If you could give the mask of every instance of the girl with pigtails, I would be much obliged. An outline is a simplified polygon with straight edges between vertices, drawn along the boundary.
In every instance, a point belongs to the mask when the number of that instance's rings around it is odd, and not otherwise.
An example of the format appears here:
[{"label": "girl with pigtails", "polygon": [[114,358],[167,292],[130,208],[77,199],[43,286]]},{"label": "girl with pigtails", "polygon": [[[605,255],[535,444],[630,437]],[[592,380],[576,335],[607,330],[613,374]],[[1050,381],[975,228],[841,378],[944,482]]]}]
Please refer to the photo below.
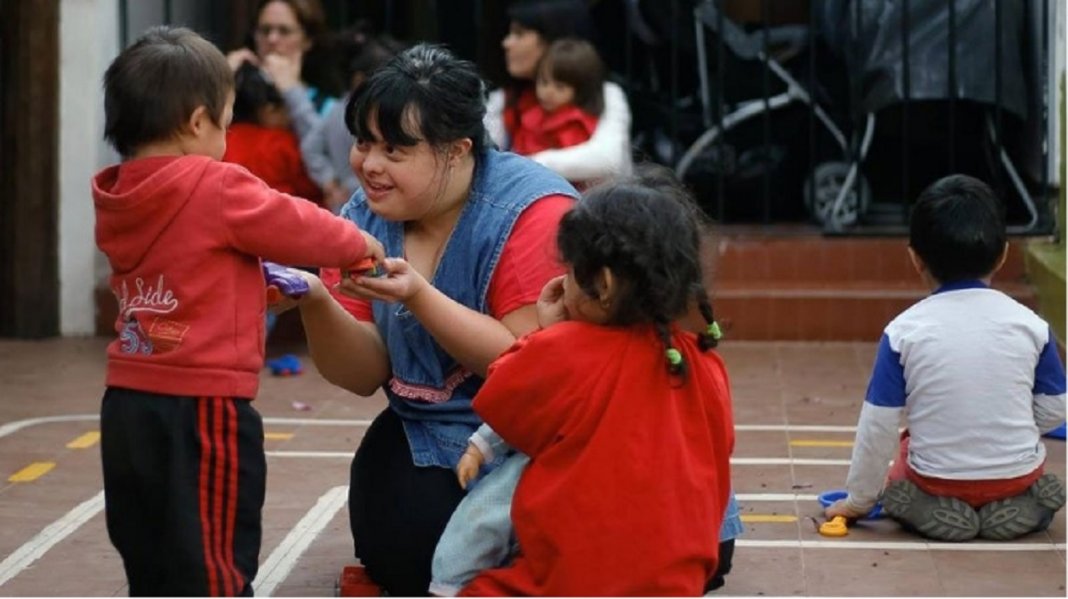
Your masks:
[{"label": "girl with pigtails", "polygon": [[[486,423],[475,433],[456,471],[465,488],[500,451],[518,451],[476,483],[451,517],[435,552],[430,592],[440,595],[637,596],[700,595],[717,570],[719,552],[714,533],[720,530],[731,494],[729,460],[734,438],[728,380],[723,362],[713,351],[720,334],[703,286],[699,252],[702,228],[697,207],[664,171],[652,171],[595,187],[561,219],[557,242],[567,274],[551,279],[536,302],[540,330],[522,338],[494,362],[472,406]],[[700,335],[684,330],[677,324],[696,301],[706,324]]]}]

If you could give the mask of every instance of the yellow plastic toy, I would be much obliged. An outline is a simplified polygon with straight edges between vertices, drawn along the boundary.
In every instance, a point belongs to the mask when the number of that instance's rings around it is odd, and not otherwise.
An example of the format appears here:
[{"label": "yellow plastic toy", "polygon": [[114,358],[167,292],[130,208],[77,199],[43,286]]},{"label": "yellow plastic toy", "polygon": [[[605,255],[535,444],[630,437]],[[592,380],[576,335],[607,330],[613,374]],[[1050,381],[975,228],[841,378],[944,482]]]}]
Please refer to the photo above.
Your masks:
[{"label": "yellow plastic toy", "polygon": [[829,537],[843,537],[848,535],[847,519],[843,516],[836,516],[828,521],[821,524],[818,530],[821,535]]}]

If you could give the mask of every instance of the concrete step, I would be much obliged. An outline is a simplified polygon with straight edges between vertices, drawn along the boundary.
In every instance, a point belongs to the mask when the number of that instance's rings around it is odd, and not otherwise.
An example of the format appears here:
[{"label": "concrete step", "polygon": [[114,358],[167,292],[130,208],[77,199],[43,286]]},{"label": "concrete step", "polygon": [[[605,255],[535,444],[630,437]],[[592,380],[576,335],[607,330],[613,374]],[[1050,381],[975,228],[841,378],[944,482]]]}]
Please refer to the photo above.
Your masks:
[{"label": "concrete step", "polygon": [[[930,293],[911,264],[907,252],[907,238],[897,237],[875,238],[829,238],[806,226],[782,226],[774,228],[720,227],[704,249],[707,281],[714,308],[728,339],[836,341],[843,340],[877,341],[885,325],[895,316]],[[995,277],[992,284],[1033,309],[1038,299],[1024,272],[1026,239],[1012,238],[1006,263]]]},{"label": "concrete step", "polygon": [[[713,294],[713,304],[717,319],[724,330],[725,340],[877,341],[887,323],[910,306],[929,294],[929,290],[914,284],[859,281],[820,285],[805,283],[755,283],[718,285]],[[1037,298],[1032,287],[1025,284],[995,281],[994,287],[1000,289],[1034,310]]]},{"label": "concrete step", "polygon": [[[716,235],[706,251],[713,264],[712,280],[718,283],[740,281],[764,281],[780,283],[790,283],[810,281],[820,284],[863,281],[883,281],[895,284],[901,282],[920,281],[907,255],[907,238],[829,238],[817,236],[779,237]],[[996,280],[1025,281],[1025,239],[1010,240],[1009,255]]]}]

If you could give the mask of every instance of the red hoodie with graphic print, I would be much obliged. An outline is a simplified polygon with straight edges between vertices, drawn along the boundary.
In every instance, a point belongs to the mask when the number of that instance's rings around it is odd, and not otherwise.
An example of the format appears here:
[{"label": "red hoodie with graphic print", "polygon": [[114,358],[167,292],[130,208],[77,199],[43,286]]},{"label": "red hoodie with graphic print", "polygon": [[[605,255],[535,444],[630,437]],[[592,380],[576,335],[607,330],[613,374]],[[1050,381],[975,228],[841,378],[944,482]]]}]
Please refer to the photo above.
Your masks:
[{"label": "red hoodie with graphic print", "polygon": [[104,169],[91,181],[96,215],[96,242],[108,258],[112,271],[109,283],[119,303],[119,312],[115,327],[119,337],[108,346],[107,386],[181,396],[255,397],[264,356],[265,287],[260,258],[282,263],[346,268],[358,263],[366,251],[366,242],[356,226],[304,200],[275,191],[242,167],[201,156],[164,156],[132,160]]}]

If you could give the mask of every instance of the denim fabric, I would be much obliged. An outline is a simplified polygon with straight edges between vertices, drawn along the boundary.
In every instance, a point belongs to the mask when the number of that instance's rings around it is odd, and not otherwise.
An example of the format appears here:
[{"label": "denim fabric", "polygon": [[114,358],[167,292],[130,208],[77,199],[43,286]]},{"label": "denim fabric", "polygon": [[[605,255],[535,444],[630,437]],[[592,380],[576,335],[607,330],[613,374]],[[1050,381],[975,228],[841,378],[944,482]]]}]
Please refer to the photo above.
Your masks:
[{"label": "denim fabric", "polygon": [[501,465],[479,480],[455,510],[440,538],[433,557],[430,593],[441,596],[454,596],[482,570],[505,565],[515,553],[516,540],[510,518],[511,502],[518,480],[530,459],[524,454],[511,452]]},{"label": "denim fabric", "polygon": [[740,509],[735,494],[732,488],[730,495],[729,500],[719,534],[719,538],[720,542],[734,539],[740,536],[744,533],[744,526],[740,517]]},{"label": "denim fabric", "polygon": [[[419,466],[454,467],[467,445],[468,438],[481,422],[471,408],[471,401],[484,379],[463,368],[439,346],[418,320],[403,305],[375,301],[373,305],[374,320],[388,350],[393,377],[384,388],[391,407],[403,420],[414,463]],[[565,179],[530,160],[509,153],[487,150],[478,156],[471,190],[431,281],[435,287],[457,302],[481,313],[487,313],[487,292],[503,248],[520,213],[537,199],[556,194],[578,198],[578,193]],[[404,256],[403,222],[389,222],[372,214],[361,188],[340,212],[384,244],[387,256]]]}]

